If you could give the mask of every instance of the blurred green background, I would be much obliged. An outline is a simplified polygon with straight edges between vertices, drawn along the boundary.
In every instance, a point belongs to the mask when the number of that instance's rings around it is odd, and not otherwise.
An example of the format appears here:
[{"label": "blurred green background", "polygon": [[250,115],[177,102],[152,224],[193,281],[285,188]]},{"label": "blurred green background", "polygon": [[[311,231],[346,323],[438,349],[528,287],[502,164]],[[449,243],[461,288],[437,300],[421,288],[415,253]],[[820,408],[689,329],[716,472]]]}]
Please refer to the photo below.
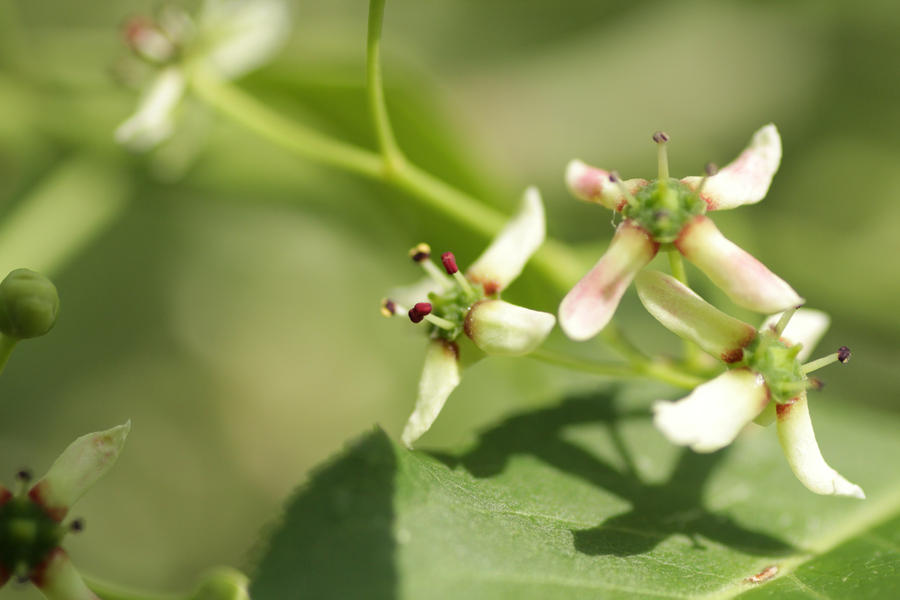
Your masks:
[{"label": "blurred green background", "polygon": [[[377,422],[396,436],[413,404],[424,339],[408,323],[378,317],[378,301],[388,289],[419,277],[405,255],[410,245],[427,239],[437,251],[452,249],[465,266],[486,243],[385,187],[296,159],[193,103],[185,107],[188,131],[149,156],[134,156],[113,144],[112,131],[133,109],[138,95],[115,75],[124,55],[118,28],[131,15],[152,10],[155,1],[0,1],[0,268],[39,266],[53,272],[63,301],[60,319],[51,336],[19,346],[0,382],[0,472],[6,482],[24,464],[41,472],[74,437],[133,418],[134,430],[118,465],[76,508],[89,527],[66,544],[76,563],[88,573],[158,589],[184,589],[206,566],[252,564],[256,539],[309,469]],[[575,156],[631,177],[655,174],[654,129],[671,133],[670,158],[674,176],[700,173],[704,162],[728,163],[760,125],[775,121],[785,141],[782,167],[765,202],[714,217],[723,232],[790,282],[812,306],[829,312],[835,320],[822,348],[848,344],[855,353],[850,367],[824,373],[832,397],[878,411],[898,411],[900,257],[900,78],[900,10],[894,2],[836,3],[471,0],[435,3],[389,0],[386,14],[384,56],[389,105],[400,143],[412,160],[508,213],[527,184],[537,184],[545,195],[551,235],[578,245],[588,268],[612,236],[608,211],[576,202],[565,192],[562,176],[566,162]],[[294,34],[275,62],[239,82],[248,92],[297,119],[370,148],[375,144],[362,94],[367,3],[361,0],[293,1]],[[470,370],[423,446],[457,446],[509,412],[556,402],[562,391],[596,386],[597,381],[525,360],[491,359]],[[616,317],[646,347],[677,351],[676,339],[647,317],[630,291]],[[508,292],[512,300],[553,311],[560,298],[525,275]],[[51,205],[40,227],[21,233],[19,209],[38,198]],[[695,289],[736,315],[752,318],[731,304],[694,270]],[[61,261],[44,258],[67,234],[78,238]],[[598,343],[568,347],[557,334],[550,343],[592,356],[606,355]],[[100,226],[77,233],[93,214]]]}]

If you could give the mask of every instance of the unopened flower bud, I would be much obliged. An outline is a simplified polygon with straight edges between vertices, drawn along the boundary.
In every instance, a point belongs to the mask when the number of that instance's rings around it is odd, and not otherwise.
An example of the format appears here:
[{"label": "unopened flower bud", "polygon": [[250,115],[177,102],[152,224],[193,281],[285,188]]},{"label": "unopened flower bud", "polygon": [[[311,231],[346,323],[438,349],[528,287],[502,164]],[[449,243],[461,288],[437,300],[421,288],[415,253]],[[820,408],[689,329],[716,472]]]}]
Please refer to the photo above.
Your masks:
[{"label": "unopened flower bud", "polygon": [[59,308],[59,297],[55,286],[47,277],[27,269],[15,269],[0,284],[0,331],[11,338],[22,339],[37,337],[46,334],[55,324]]},{"label": "unopened flower bud", "polygon": [[199,585],[196,590],[191,596],[189,600],[249,600],[249,595],[247,590],[248,578],[243,574],[233,568],[222,567],[210,572]]}]

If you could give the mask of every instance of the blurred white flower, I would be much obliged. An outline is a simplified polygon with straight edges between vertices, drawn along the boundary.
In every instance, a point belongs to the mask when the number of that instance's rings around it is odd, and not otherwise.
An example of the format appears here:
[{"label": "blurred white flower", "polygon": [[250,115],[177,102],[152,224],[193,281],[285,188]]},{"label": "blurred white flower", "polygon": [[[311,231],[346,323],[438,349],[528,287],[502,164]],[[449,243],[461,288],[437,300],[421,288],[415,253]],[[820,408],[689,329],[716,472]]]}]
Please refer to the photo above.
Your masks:
[{"label": "blurred white flower", "polygon": [[134,17],[124,27],[124,37],[135,56],[158,70],[139,102],[136,111],[116,129],[115,137],[118,142],[136,151],[148,150],[171,136],[175,129],[176,113],[195,73],[202,72],[207,76],[235,79],[267,62],[278,50],[287,38],[290,26],[289,12],[284,0],[206,0],[195,20],[179,8],[168,6],[160,10],[156,18]]}]

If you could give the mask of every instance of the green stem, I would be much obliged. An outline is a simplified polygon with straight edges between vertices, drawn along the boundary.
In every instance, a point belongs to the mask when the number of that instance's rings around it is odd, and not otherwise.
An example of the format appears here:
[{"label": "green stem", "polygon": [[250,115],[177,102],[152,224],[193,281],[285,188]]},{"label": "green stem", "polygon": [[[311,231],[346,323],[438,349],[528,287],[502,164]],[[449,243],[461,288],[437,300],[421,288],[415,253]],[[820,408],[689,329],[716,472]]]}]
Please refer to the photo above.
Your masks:
[{"label": "green stem", "polygon": [[[226,81],[198,72],[194,78],[193,87],[199,98],[228,117],[260,136],[302,158],[345,169],[402,190],[421,203],[434,209],[461,225],[489,239],[501,229],[506,220],[506,215],[480,202],[407,161],[396,163],[387,168],[378,154],[313,131],[274,112],[265,105]],[[566,291],[582,271],[581,265],[562,243],[548,238],[530,262],[557,290]]]},{"label": "green stem", "polygon": [[161,593],[149,592],[127,588],[95,578],[82,575],[82,577],[89,588],[98,596],[103,600],[190,600],[193,595],[189,594]]},{"label": "green stem", "polygon": [[271,110],[266,106],[227,82],[209,73],[197,70],[192,77],[192,88],[198,97],[225,115],[267,140],[301,157],[343,169],[375,179],[383,178],[383,162],[378,154],[335,139],[312,130]]},{"label": "green stem", "polygon": [[8,336],[4,334],[0,333],[0,373],[2,373],[18,341],[17,339]]},{"label": "green stem", "polygon": [[569,369],[597,375],[625,378],[638,378],[642,377],[652,379],[687,389],[693,388],[702,383],[702,379],[682,372],[664,363],[645,361],[635,364],[600,363],[560,354],[539,348],[526,356],[539,361]]},{"label": "green stem", "polygon": [[[383,156],[313,131],[274,112],[265,105],[231,84],[203,73],[197,73],[193,85],[197,95],[211,106],[265,139],[303,158],[345,169],[395,187],[420,203],[437,211],[464,227],[489,239],[504,226],[507,216],[488,206],[405,160],[391,160],[387,153]],[[555,290],[564,294],[583,272],[583,265],[564,244],[548,238],[529,262]],[[601,332],[602,339],[637,368],[657,372],[645,356],[611,325]],[[380,74],[371,61],[378,58],[377,42],[373,51],[373,37],[380,32],[384,0],[373,0],[369,14],[376,22],[369,27],[369,85],[380,87]],[[379,135],[380,144],[385,151],[394,142],[383,101],[383,92],[369,90],[369,98]]]},{"label": "green stem", "polygon": [[385,0],[371,0],[369,10],[367,45],[367,92],[370,110],[375,127],[380,151],[390,169],[403,161],[403,156],[397,144],[391,127],[387,110],[382,80],[380,56],[381,34],[383,23]]}]

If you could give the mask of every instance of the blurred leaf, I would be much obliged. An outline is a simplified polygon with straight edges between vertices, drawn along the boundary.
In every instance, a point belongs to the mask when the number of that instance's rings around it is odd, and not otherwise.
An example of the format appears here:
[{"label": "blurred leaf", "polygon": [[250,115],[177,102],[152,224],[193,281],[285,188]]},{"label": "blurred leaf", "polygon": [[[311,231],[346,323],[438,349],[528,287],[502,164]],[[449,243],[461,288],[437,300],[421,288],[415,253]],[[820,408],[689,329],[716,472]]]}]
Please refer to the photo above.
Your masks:
[{"label": "blurred leaf", "polygon": [[[817,398],[814,416],[821,444],[837,468],[868,491],[867,501],[813,495],[792,478],[772,430],[752,429],[731,447],[714,454],[697,454],[670,445],[654,430],[648,416],[648,396],[619,392],[569,398],[556,406],[514,416],[487,432],[467,451],[447,455],[407,451],[376,429],[318,471],[291,501],[260,564],[251,591],[256,600],[288,598],[583,598],[734,597],[748,591],[821,589],[833,597],[852,597],[863,581],[867,597],[884,597],[897,588],[899,473],[887,473],[870,456],[898,456],[897,421],[878,413],[857,411]],[[779,568],[772,583],[750,583],[747,579],[775,564]]]}]

